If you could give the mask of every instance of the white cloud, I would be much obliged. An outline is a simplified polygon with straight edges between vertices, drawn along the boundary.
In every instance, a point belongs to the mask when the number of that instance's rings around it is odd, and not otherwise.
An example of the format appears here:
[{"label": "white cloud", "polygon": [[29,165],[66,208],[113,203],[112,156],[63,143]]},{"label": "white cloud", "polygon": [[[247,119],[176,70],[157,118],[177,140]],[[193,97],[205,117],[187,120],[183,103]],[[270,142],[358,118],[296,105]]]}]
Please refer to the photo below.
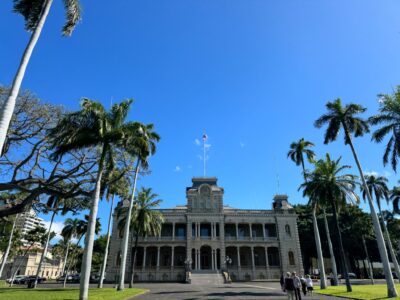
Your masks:
[{"label": "white cloud", "polygon": [[372,176],[376,177],[381,176],[387,177],[387,178],[391,176],[392,175],[389,171],[385,170],[383,172],[371,171],[364,171],[364,175]]},{"label": "white cloud", "polygon": [[176,172],[181,172],[182,170],[180,166],[176,166],[173,171]]},{"label": "white cloud", "polygon": [[200,144],[201,146],[201,143],[199,139],[195,139],[194,143],[199,146]]},{"label": "white cloud", "polygon": [[[55,232],[56,234],[56,236],[51,240],[53,243],[61,239],[62,239],[61,232],[64,226],[63,222],[53,222],[51,229],[51,231]],[[44,221],[44,222],[46,229],[49,229],[50,223],[50,221]]]}]

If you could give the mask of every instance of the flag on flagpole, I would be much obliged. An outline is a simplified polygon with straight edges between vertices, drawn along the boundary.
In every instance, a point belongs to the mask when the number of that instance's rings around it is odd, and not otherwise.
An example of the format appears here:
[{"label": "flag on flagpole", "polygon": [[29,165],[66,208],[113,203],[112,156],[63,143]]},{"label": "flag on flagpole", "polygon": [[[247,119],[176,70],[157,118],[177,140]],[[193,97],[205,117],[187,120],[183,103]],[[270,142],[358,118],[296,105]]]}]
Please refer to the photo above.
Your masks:
[{"label": "flag on flagpole", "polygon": [[202,137],[204,143],[208,138],[207,134],[204,133]]}]

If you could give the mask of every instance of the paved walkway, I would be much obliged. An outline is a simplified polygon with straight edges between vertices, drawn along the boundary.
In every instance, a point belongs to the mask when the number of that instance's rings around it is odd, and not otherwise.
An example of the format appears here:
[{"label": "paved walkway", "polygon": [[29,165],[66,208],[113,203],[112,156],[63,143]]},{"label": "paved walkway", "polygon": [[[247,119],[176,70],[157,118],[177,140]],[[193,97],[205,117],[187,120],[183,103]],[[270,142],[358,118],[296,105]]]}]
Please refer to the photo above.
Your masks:
[{"label": "paved walkway", "polygon": [[[141,288],[150,289],[149,293],[133,298],[136,300],[155,300],[159,299],[166,300],[198,300],[202,299],[217,300],[221,299],[228,300],[254,300],[269,299],[286,300],[287,298],[286,294],[281,291],[279,283],[271,282],[248,282],[246,283],[237,283],[209,286],[196,286],[188,284],[170,283],[138,283],[136,287]],[[301,297],[305,300],[311,299],[318,300],[337,300],[338,298],[325,296],[314,294],[312,298],[311,296]]]}]

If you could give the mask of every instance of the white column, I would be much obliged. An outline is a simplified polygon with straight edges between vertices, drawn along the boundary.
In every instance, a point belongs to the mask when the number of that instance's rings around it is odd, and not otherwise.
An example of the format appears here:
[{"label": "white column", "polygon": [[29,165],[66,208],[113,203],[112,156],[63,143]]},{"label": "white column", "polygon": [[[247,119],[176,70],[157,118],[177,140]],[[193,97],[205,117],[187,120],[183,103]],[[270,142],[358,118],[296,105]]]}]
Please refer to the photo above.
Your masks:
[{"label": "white column", "polygon": [[173,269],[174,265],[174,247],[172,247],[171,262],[171,269]]},{"label": "white column", "polygon": [[195,270],[198,270],[198,258],[197,260],[198,255],[198,251],[199,250],[195,249],[195,254],[194,258],[195,264]]},{"label": "white column", "polygon": [[172,229],[172,240],[176,239],[175,238],[175,222],[173,222],[172,226],[173,224]]},{"label": "white column", "polygon": [[268,247],[265,247],[265,259],[266,265],[267,279],[270,279],[270,271],[269,267],[268,254]]},{"label": "white column", "polygon": [[200,255],[201,254],[199,249],[198,251],[197,249],[197,253],[198,265],[198,270],[201,270],[201,266]]},{"label": "white column", "polygon": [[236,235],[237,241],[239,238],[238,225],[238,223],[236,223]]},{"label": "white column", "polygon": [[265,234],[265,224],[262,224],[263,236],[264,241],[266,237]]},{"label": "white column", "polygon": [[240,261],[240,247],[237,247],[237,254],[238,266],[239,270],[241,266]]},{"label": "white column", "polygon": [[252,266],[253,278],[254,280],[255,272],[255,266],[254,251],[254,247],[251,247],[251,252]]},{"label": "white column", "polygon": [[146,261],[146,251],[147,247],[144,247],[143,258],[142,271],[146,270],[145,269]]},{"label": "white column", "polygon": [[212,267],[211,265],[212,269],[213,271],[214,269],[214,253],[215,255],[214,251],[216,250],[212,249]]},{"label": "white column", "polygon": [[157,249],[157,270],[159,270],[160,264],[160,246],[158,246]]},{"label": "white column", "polygon": [[253,224],[249,223],[250,234],[250,238],[252,241],[252,225]]}]

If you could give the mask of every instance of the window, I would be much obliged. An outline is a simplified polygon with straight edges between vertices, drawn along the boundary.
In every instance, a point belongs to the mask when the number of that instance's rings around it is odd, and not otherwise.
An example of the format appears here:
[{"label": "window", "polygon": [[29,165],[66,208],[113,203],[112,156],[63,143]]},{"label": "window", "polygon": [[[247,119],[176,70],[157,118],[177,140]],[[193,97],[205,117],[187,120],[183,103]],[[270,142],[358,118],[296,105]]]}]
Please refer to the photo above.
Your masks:
[{"label": "window", "polygon": [[294,253],[291,251],[288,252],[289,264],[291,265],[295,265]]},{"label": "window", "polygon": [[285,226],[285,231],[288,236],[291,236],[291,232],[290,227],[287,223]]},{"label": "window", "polygon": [[277,247],[269,247],[267,251],[268,253],[268,261],[270,266],[280,266],[280,264],[279,251]]}]

